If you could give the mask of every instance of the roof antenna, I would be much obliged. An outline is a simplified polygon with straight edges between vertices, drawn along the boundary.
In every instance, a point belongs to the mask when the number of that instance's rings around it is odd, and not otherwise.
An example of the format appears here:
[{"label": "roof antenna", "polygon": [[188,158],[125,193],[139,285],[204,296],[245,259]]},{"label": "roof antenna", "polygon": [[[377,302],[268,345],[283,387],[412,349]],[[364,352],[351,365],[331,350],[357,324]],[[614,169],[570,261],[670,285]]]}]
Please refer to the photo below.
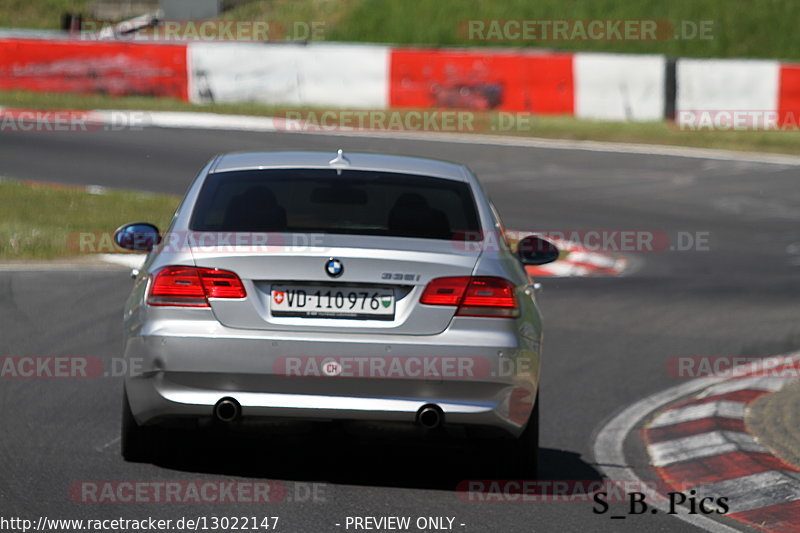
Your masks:
[{"label": "roof antenna", "polygon": [[329,162],[329,166],[336,168],[337,172],[337,175],[341,175],[342,168],[346,168],[350,166],[350,160],[343,155],[343,150],[339,149],[337,152],[337,156]]}]

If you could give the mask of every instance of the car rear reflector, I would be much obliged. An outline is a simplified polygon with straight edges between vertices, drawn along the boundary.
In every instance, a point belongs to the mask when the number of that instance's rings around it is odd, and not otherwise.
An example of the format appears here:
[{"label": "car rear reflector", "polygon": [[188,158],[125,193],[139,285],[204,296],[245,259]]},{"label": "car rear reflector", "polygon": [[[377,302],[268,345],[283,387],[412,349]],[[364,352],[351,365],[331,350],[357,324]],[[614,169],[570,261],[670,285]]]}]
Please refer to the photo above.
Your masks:
[{"label": "car rear reflector", "polygon": [[519,311],[514,293],[514,286],[507,280],[497,277],[474,277],[463,276],[455,277],[436,278],[428,284],[419,302],[428,305],[435,305],[458,306],[457,315],[462,316],[485,317],[502,317],[511,318],[519,316]]},{"label": "car rear reflector", "polygon": [[244,298],[247,294],[239,277],[234,273],[230,271],[182,266],[169,266],[161,269],[155,273],[149,292],[147,300],[148,305],[159,306],[210,307],[207,298]]},{"label": "car rear reflector", "polygon": [[532,393],[526,389],[518,387],[513,389],[509,399],[509,410],[508,415],[511,420],[519,424],[524,424],[529,421],[530,415],[534,402],[534,397]]},{"label": "car rear reflector", "polygon": [[203,287],[207,298],[225,298],[240,299],[246,297],[246,292],[240,279],[235,273],[228,271],[202,268],[198,270]]},{"label": "car rear reflector", "polygon": [[449,277],[437,278],[433,280],[427,285],[423,294],[420,300],[421,304],[434,305],[442,305],[455,306],[459,304],[468,285],[471,278],[467,276]]}]

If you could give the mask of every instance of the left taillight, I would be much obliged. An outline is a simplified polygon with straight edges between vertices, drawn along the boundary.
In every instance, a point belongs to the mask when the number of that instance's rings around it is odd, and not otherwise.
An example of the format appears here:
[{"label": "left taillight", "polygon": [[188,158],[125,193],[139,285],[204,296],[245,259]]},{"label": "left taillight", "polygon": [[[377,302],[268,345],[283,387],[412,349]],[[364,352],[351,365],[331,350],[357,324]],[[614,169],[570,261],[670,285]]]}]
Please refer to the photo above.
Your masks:
[{"label": "left taillight", "polygon": [[217,298],[240,299],[246,297],[246,291],[239,277],[233,272],[223,270],[182,266],[168,266],[159,270],[154,274],[148,294],[147,303],[154,306],[209,307],[208,298]]}]

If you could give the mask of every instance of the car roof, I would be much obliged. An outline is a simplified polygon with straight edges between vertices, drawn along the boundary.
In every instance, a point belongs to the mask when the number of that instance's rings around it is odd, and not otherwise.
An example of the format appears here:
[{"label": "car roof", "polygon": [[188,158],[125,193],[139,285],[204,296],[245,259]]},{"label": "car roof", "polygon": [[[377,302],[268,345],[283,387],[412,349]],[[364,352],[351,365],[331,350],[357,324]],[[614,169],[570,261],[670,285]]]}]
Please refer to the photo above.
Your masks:
[{"label": "car roof", "polygon": [[209,172],[216,173],[243,170],[256,170],[286,168],[340,168],[350,170],[392,172],[423,175],[460,181],[468,181],[469,171],[462,165],[433,159],[372,153],[340,152],[300,151],[248,152],[222,154],[216,161]]}]

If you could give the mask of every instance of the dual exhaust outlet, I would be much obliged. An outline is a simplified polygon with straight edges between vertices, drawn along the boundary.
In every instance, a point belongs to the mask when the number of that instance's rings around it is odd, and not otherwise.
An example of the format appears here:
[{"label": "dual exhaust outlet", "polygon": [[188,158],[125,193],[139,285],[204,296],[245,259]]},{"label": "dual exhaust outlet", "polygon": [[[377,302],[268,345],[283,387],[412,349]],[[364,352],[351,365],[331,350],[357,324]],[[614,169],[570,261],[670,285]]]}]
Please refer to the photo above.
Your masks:
[{"label": "dual exhaust outlet", "polygon": [[[416,420],[417,424],[428,430],[432,430],[442,426],[444,419],[444,414],[440,407],[434,404],[426,404],[419,409],[416,416]],[[235,421],[241,416],[241,405],[234,398],[226,397],[219,400],[215,405],[213,411],[214,417],[221,422],[228,423]]]}]

